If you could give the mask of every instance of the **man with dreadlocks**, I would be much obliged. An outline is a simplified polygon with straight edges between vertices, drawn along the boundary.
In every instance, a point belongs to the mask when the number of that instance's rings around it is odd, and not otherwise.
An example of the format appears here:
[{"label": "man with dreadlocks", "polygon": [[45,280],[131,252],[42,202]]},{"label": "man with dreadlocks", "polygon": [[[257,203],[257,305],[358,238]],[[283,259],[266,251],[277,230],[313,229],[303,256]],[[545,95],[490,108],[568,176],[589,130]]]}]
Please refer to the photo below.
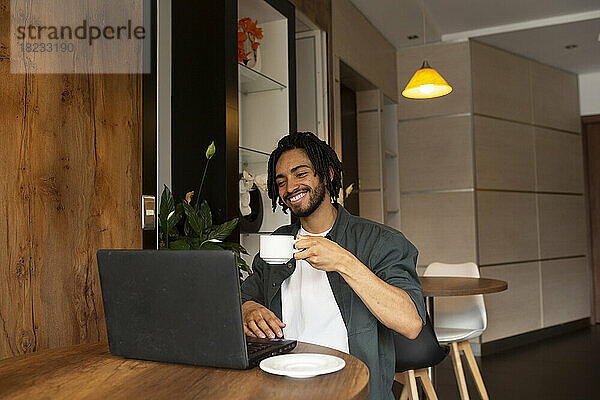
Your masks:
[{"label": "man with dreadlocks", "polygon": [[299,219],[299,223],[281,227],[273,234],[297,235],[296,248],[301,249],[287,264],[268,264],[256,254],[253,263],[253,273],[243,283],[242,292],[244,328],[247,335],[265,338],[285,337],[334,348],[349,353],[364,361],[370,371],[370,399],[393,399],[392,388],[395,363],[395,353],[392,335],[395,331],[411,339],[417,337],[421,329],[425,314],[421,285],[416,273],[417,250],[401,233],[389,227],[350,214],[336,202],[342,183],[342,165],[332,148],[309,132],[291,133],[282,138],[270,156],[268,168],[268,192],[274,211],[279,204],[286,213],[288,209]]}]

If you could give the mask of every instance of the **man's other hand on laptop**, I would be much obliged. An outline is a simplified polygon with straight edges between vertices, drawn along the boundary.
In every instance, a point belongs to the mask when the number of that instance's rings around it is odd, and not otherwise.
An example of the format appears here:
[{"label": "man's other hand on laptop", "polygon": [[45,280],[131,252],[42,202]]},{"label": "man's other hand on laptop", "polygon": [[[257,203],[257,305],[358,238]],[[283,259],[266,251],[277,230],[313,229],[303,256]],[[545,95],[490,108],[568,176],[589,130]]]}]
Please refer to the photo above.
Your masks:
[{"label": "man's other hand on laptop", "polygon": [[244,324],[244,331],[247,336],[264,338],[267,337],[272,339],[276,337],[282,338],[283,334],[282,328],[286,325],[278,319],[275,314],[262,305],[253,301],[247,301],[242,305],[242,309]]}]

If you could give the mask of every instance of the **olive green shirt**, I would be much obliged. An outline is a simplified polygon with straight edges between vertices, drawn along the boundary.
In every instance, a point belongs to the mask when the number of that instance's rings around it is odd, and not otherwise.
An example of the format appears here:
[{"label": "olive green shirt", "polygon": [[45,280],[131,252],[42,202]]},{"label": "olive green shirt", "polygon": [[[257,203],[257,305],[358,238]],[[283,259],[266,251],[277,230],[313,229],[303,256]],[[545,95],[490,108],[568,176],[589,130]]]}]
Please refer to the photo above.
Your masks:
[{"label": "olive green shirt", "polygon": [[[336,205],[338,212],[334,225],[326,237],[349,251],[377,276],[387,283],[402,289],[411,297],[421,318],[425,322],[425,308],[421,284],[416,272],[417,250],[400,232],[389,227],[369,220],[351,215],[341,205]],[[393,399],[392,388],[395,365],[395,354],[392,331],[376,319],[359,297],[337,272],[327,271],[327,277],[347,330],[350,353],[365,363],[369,369],[369,399]],[[241,289],[243,302],[252,300],[263,305],[269,309],[280,319],[282,314],[281,293],[281,284],[295,271],[295,258],[284,264],[268,264],[256,254],[252,268],[254,273],[243,282]],[[298,223],[278,228],[273,234],[296,235],[300,227]]]}]

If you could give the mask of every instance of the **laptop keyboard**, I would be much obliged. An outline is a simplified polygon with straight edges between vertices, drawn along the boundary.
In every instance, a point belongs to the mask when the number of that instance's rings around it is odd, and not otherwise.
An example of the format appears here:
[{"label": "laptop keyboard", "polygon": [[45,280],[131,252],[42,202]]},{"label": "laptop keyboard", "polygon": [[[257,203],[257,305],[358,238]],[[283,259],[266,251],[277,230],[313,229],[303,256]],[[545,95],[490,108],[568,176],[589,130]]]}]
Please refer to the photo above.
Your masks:
[{"label": "laptop keyboard", "polygon": [[274,341],[265,343],[250,341],[247,342],[247,346],[249,362],[249,367],[257,367],[261,360],[273,356],[286,353],[292,350],[296,347],[297,342],[290,340],[283,344],[279,343],[279,339]]},{"label": "laptop keyboard", "polygon": [[271,346],[273,345],[266,343],[248,342],[247,345],[248,352],[249,354],[253,354],[263,350],[269,347],[273,347]]}]

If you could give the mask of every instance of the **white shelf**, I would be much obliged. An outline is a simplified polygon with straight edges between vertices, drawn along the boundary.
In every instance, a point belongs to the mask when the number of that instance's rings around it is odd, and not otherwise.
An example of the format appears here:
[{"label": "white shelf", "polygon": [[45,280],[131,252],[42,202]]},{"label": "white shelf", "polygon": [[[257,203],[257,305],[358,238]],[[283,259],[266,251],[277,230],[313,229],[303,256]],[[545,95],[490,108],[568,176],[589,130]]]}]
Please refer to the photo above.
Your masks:
[{"label": "white shelf", "polygon": [[[255,176],[267,173],[269,156],[281,137],[289,131],[288,53],[287,19],[264,0],[238,0],[238,19],[248,17],[258,22],[258,27],[263,30],[263,37],[260,41],[259,52],[260,70],[256,70],[238,62],[239,127],[240,131],[239,146],[239,163],[240,173],[244,170]],[[241,232],[240,241],[252,255],[258,251],[258,235],[271,233],[280,226],[290,224],[290,214],[284,214],[279,207],[276,212],[272,211],[271,202],[266,192],[260,192],[263,206],[263,220],[258,232]]]},{"label": "white shelf", "polygon": [[238,73],[239,91],[244,94],[255,93],[276,90],[282,90],[286,88],[285,85],[275,80],[260,72],[248,67],[242,63],[238,63]]}]

